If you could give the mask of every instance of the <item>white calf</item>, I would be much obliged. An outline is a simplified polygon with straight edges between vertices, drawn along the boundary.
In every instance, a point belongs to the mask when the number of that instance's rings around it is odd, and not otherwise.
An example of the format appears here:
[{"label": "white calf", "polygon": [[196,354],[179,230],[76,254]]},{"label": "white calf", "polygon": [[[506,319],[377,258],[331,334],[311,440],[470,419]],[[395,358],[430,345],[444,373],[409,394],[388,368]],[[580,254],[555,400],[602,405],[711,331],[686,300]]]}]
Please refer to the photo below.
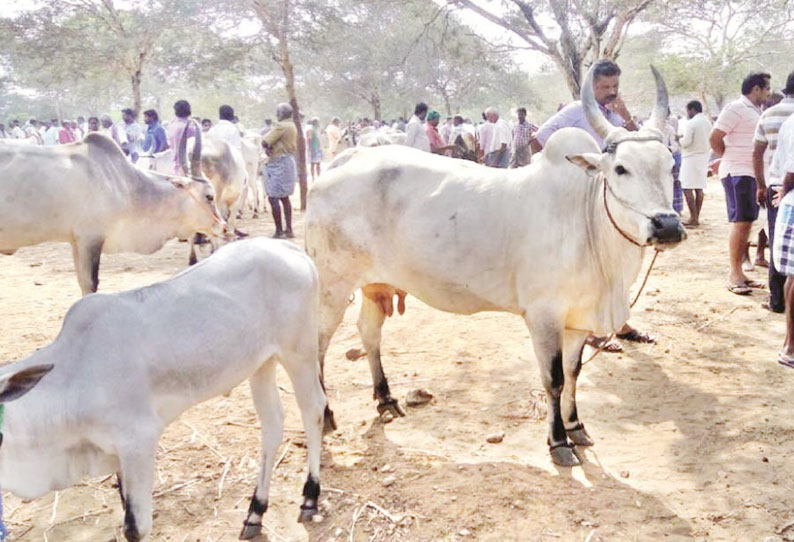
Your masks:
[{"label": "white calf", "polygon": [[226,245],[210,258],[168,280],[147,287],[116,294],[94,294],[81,299],[67,312],[61,332],[52,344],[7,367],[0,373],[0,400],[7,401],[21,395],[49,372],[31,392],[5,407],[5,442],[0,449],[0,486],[28,500],[73,485],[85,477],[118,473],[125,510],[124,533],[129,542],[147,541],[152,527],[152,492],[157,442],[166,426],[191,406],[224,393],[248,378],[262,429],[262,468],[240,538],[253,539],[261,529],[275,457],[282,439],[283,414],[275,377],[277,360],[291,378],[304,423],[308,450],[308,476],[299,520],[309,519],[317,510],[323,416],[326,400],[321,384],[317,339],[317,275],[311,260],[293,244],[259,238]]}]

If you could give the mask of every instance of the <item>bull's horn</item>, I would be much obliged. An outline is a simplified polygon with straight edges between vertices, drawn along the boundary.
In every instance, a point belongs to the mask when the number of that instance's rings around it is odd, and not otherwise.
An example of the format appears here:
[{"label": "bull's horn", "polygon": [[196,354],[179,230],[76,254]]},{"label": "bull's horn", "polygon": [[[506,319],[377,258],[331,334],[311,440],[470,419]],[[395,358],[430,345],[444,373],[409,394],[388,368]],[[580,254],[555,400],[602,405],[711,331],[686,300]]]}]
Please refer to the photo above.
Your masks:
[{"label": "bull's horn", "polygon": [[603,114],[594,96],[594,67],[591,66],[586,75],[581,89],[582,103],[587,120],[594,130],[602,139],[606,140],[608,136],[616,127],[609,122]]},{"label": "bull's horn", "polygon": [[185,176],[189,175],[187,160],[187,139],[189,128],[189,122],[186,124],[180,139],[178,150],[178,158],[182,171]]},{"label": "bull's horn", "polygon": [[666,120],[669,114],[669,103],[668,94],[665,83],[659,71],[652,65],[650,67],[655,79],[657,92],[656,103],[648,122],[648,126],[660,130],[663,134],[666,129]]},{"label": "bull's horn", "polygon": [[202,178],[201,163],[202,137],[202,133],[200,125],[194,121],[195,127],[196,127],[195,132],[194,145],[190,160],[191,166],[191,176],[197,179]]}]

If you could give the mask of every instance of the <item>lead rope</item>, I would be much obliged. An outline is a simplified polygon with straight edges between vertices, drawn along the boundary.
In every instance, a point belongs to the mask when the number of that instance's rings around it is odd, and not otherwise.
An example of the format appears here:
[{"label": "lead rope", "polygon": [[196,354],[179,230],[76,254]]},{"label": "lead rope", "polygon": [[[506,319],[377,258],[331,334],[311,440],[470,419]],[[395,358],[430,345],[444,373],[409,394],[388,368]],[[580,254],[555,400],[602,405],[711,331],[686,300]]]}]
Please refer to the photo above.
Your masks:
[{"label": "lead rope", "polygon": [[[654,255],[639,289],[634,299],[630,304],[630,308],[634,307],[643,291],[646,285],[659,253],[662,252],[658,249],[655,249]],[[616,334],[613,331],[605,340],[587,360],[581,363],[584,365],[588,363],[598,356],[614,338]]]},{"label": "lead rope", "polygon": [[[0,542],[6,542],[7,538],[7,530],[3,520],[4,513],[2,495],[2,491],[0,488]],[[0,444],[2,441],[2,427],[4,415],[4,405],[0,403]]]}]

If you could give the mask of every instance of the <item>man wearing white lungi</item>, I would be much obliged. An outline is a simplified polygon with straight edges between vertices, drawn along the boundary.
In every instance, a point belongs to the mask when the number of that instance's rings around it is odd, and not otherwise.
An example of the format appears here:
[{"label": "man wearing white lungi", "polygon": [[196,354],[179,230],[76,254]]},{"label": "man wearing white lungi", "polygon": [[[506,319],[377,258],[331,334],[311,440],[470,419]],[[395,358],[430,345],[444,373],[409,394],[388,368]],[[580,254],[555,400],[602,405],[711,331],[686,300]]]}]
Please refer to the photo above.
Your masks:
[{"label": "man wearing white lungi", "polygon": [[[293,111],[291,106],[286,103],[282,103],[277,106],[277,122],[263,139],[263,144],[269,157],[264,169],[265,190],[272,209],[276,230],[273,238],[294,238],[292,227],[292,210],[289,196],[293,194],[295,183],[297,179],[297,169],[294,156],[297,146],[297,130],[292,119]],[[282,228],[280,203],[283,207],[286,227]]]},{"label": "man wearing white lungi", "polygon": [[690,216],[690,220],[684,224],[689,227],[697,226],[699,222],[699,216],[703,202],[703,190],[706,186],[708,164],[711,150],[709,143],[709,137],[712,127],[710,122],[702,112],[702,104],[696,100],[687,103],[687,116],[689,120],[685,124],[683,133],[679,141],[682,156],[679,177],[686,201]]},{"label": "man wearing white lungi", "polygon": [[778,360],[781,364],[794,368],[794,189],[794,130],[794,114],[781,125],[778,135],[777,147],[770,166],[770,173],[784,180],[782,190],[772,203],[779,206],[775,227],[775,232],[772,249],[774,265],[778,272],[786,276],[786,282],[784,287],[785,309],[787,328],[786,337],[783,348],[779,353]]}]

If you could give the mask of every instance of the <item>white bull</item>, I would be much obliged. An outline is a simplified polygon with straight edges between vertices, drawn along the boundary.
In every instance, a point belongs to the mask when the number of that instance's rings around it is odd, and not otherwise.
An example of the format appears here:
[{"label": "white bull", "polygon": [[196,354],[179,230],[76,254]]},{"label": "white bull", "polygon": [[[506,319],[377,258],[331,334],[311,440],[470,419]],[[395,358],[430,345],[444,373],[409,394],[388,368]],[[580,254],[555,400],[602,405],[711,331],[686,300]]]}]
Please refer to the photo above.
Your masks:
[{"label": "white bull", "polygon": [[[494,169],[401,146],[351,149],[339,157],[310,190],[306,220],[306,245],[320,276],[320,357],[321,361],[356,287],[364,290],[358,327],[368,355],[379,412],[405,414],[391,395],[381,364],[380,343],[383,320],[393,312],[392,297],[398,294],[401,313],[406,292],[441,310],[463,315],[488,310],[510,312],[523,317],[530,331],[548,401],[549,441],[553,460],[560,465],[577,464],[568,436],[577,445],[593,444],[576,413],[575,392],[584,342],[589,333],[606,334],[620,328],[629,316],[628,291],[638,274],[646,246],[671,247],[686,237],[672,206],[672,156],[662,141],[661,132],[653,128],[637,133],[611,128],[594,103],[591,73],[583,86],[589,121],[606,139],[611,148],[603,154],[591,136],[579,128],[562,129],[551,137],[544,152],[528,167],[511,170]],[[666,115],[667,94],[659,74],[657,105],[647,126],[660,128]]]},{"label": "white bull", "polygon": [[198,232],[219,237],[224,227],[215,206],[213,188],[197,174],[192,178],[168,176],[142,171],[132,166],[115,143],[103,134],[91,133],[82,142],[51,147],[0,145],[0,213],[3,217],[0,229],[0,253],[12,255],[18,248],[49,241],[63,241],[71,244],[78,281],[83,295],[96,291],[101,253],[134,252],[148,254],[159,250],[166,241],[175,237],[187,238]]},{"label": "white bull", "polygon": [[404,132],[388,130],[389,131],[372,131],[361,134],[357,143],[357,146],[362,147],[370,147],[386,145],[404,144],[406,139],[406,135]]},{"label": "white bull", "polygon": [[0,455],[0,487],[28,500],[76,484],[86,477],[117,473],[125,512],[124,531],[128,542],[148,541],[152,525],[152,494],[157,444],[166,426],[191,406],[227,392],[248,378],[261,426],[262,466],[240,538],[253,539],[260,532],[276,455],[282,439],[284,417],[276,381],[276,362],[280,362],[291,379],[304,424],[308,450],[308,472],[300,518],[309,519],[317,510],[323,414],[327,402],[321,385],[317,346],[317,275],[311,260],[293,244],[258,238],[228,245],[199,264],[164,282],[119,294],[95,294],[78,301],[66,315],[61,332],[52,344],[6,367],[0,372],[0,403],[17,398],[44,377],[32,391],[6,406]]},{"label": "white bull", "polygon": [[260,205],[259,182],[258,178],[260,169],[260,163],[263,157],[262,146],[263,137],[261,135],[247,131],[241,141],[243,158],[245,163],[248,181],[247,185],[248,191],[245,198],[250,198],[249,204],[253,206],[253,218],[257,218],[261,208]]}]

